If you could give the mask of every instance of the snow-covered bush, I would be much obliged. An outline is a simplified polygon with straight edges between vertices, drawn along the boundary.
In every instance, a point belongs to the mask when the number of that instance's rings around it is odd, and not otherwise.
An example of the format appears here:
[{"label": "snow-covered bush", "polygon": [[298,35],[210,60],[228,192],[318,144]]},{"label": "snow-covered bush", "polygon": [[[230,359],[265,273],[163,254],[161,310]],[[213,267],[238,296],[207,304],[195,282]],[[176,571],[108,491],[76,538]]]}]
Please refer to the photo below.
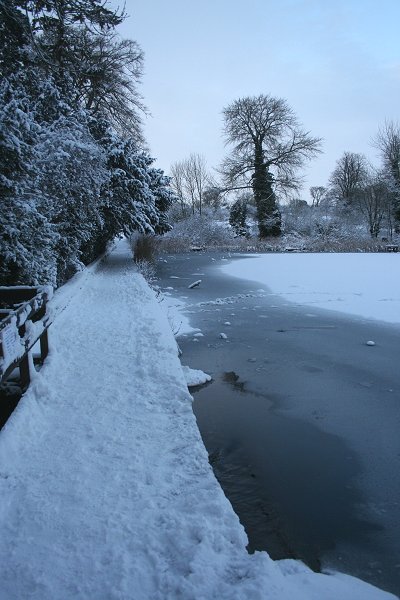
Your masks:
[{"label": "snow-covered bush", "polygon": [[151,287],[155,287],[156,277],[156,272],[155,265],[147,260],[140,259],[135,262],[137,269],[141,274],[150,286]]},{"label": "snow-covered bush", "polygon": [[205,209],[202,214],[196,214],[180,220],[173,225],[173,229],[162,238],[161,247],[164,251],[167,248],[175,247],[188,250],[192,247],[212,248],[228,246],[234,242],[235,235],[233,229],[228,225],[227,220],[221,221],[218,214],[210,209]]}]

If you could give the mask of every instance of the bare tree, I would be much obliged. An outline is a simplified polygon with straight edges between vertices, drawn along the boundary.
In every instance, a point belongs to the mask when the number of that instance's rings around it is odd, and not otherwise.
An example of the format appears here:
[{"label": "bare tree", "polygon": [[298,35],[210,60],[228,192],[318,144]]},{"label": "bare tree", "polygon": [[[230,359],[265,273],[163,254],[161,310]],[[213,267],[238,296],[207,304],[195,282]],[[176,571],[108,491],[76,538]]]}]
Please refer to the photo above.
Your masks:
[{"label": "bare tree", "polygon": [[372,238],[377,238],[384,220],[390,218],[391,196],[390,189],[382,172],[378,172],[370,171],[370,172],[363,188],[359,190],[355,197],[355,201],[366,220],[368,225],[370,234]]},{"label": "bare tree", "polygon": [[141,131],[141,114],[145,114],[146,110],[138,90],[138,84],[142,78],[144,55],[137,42],[130,40],[121,40],[116,34],[109,32],[100,35],[81,29],[74,39],[75,64],[72,70],[79,99],[91,113],[107,116],[118,130],[143,141]]},{"label": "bare tree", "polygon": [[111,122],[115,129],[123,134],[135,137],[136,141],[144,142],[141,127],[141,115],[146,112],[138,87],[143,71],[143,53],[137,42],[130,40],[122,40],[114,30],[126,17],[125,10],[109,8],[104,0],[25,0],[18,3],[26,9],[33,44],[36,54],[35,59],[46,71],[51,73],[62,90],[93,115],[104,117]]},{"label": "bare tree", "polygon": [[349,152],[345,152],[341,158],[337,161],[335,169],[330,178],[330,182],[332,190],[336,197],[337,201],[347,207],[351,205],[357,193],[363,186],[368,175],[368,163],[366,157],[362,154]]},{"label": "bare tree", "polygon": [[310,193],[312,200],[312,206],[315,207],[319,207],[322,200],[326,194],[328,189],[322,186],[312,186],[314,187],[310,187]]},{"label": "bare tree", "polygon": [[185,178],[184,161],[180,161],[174,163],[171,167],[170,171],[171,179],[171,186],[179,200],[181,206],[182,216],[185,216],[185,211],[187,204],[185,197]]},{"label": "bare tree", "polygon": [[384,162],[388,167],[395,181],[400,185],[400,124],[389,120],[379,131],[373,142],[374,146],[380,150]]},{"label": "bare tree", "polygon": [[208,171],[205,157],[199,154],[193,153],[187,159],[174,163],[171,168],[172,186],[175,192],[180,199],[183,211],[185,205],[190,205],[193,214],[197,211],[201,214],[207,189],[213,186],[212,177]]},{"label": "bare tree", "polygon": [[309,132],[303,130],[294,113],[285,100],[267,95],[260,95],[256,97],[246,97],[235,101],[223,110],[224,120],[224,132],[227,145],[233,146],[231,153],[224,161],[221,169],[227,186],[233,189],[252,189],[257,208],[257,215],[260,238],[270,235],[279,235],[281,231],[281,217],[277,204],[275,192],[279,190],[297,189],[300,183],[296,172],[304,165],[305,161],[317,155],[320,151],[320,139],[311,136]]},{"label": "bare tree", "polygon": [[203,195],[203,202],[204,206],[210,207],[215,210],[219,208],[223,203],[224,192],[216,183],[212,182],[208,183]]},{"label": "bare tree", "polygon": [[393,208],[396,230],[400,232],[400,124],[392,121],[387,121],[379,131],[377,135],[373,141],[373,145],[380,151],[383,161],[384,166],[388,173],[391,180],[391,184],[393,193]]}]

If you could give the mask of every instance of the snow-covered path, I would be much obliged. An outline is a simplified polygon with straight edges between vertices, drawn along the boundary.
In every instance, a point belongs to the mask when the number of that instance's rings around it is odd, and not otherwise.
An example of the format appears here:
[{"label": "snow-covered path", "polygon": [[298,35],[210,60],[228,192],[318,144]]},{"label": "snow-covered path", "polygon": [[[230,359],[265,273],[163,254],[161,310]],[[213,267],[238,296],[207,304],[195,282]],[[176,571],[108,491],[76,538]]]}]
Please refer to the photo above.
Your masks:
[{"label": "snow-covered path", "polygon": [[[0,600],[123,599],[269,599],[368,600],[394,597],[348,576],[316,575],[296,561],[272,562],[266,553],[246,554],[246,536],[213,475],[195,421],[173,337],[166,318],[152,292],[135,270],[125,242],[121,242],[103,264],[89,272],[64,311],[60,312],[50,330],[51,355],[0,434]],[[62,303],[62,289],[54,301]]]}]

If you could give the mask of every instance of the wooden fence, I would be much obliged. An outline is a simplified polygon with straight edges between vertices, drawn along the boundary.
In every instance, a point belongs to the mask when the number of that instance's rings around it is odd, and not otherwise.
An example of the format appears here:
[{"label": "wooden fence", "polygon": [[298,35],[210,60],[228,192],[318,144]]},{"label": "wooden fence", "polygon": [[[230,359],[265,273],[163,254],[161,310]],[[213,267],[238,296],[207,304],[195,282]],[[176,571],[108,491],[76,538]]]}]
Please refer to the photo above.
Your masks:
[{"label": "wooden fence", "polygon": [[48,310],[48,301],[52,295],[52,288],[47,286],[30,287],[26,286],[18,287],[0,287],[0,383],[4,382],[16,368],[19,368],[20,384],[23,390],[29,385],[33,363],[33,357],[31,357],[31,350],[39,341],[40,353],[36,361],[43,362],[48,353],[48,328],[51,323],[51,317]]}]

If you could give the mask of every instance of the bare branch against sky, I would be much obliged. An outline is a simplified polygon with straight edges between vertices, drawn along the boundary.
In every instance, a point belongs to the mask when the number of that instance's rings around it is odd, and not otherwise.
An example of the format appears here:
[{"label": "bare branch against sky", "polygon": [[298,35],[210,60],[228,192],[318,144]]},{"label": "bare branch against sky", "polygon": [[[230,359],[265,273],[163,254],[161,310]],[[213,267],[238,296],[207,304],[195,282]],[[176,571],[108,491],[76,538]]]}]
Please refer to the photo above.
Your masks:
[{"label": "bare branch against sky", "polygon": [[310,134],[324,139],[324,154],[311,163],[306,173],[304,194],[307,198],[309,186],[326,185],[336,161],[345,151],[363,153],[373,162],[379,162],[377,150],[369,143],[385,120],[399,121],[398,99],[400,91],[400,45],[398,41],[398,24],[400,20],[400,0],[394,0],[270,0],[250,0],[245,3],[238,0],[207,0],[197,3],[180,0],[139,2],[127,0],[126,11],[130,16],[120,29],[121,33],[138,41],[145,53],[145,73],[142,93],[152,115],[146,122],[146,134],[152,153],[167,172],[172,164],[194,152],[204,155],[209,166],[218,166],[224,155],[222,131],[222,108],[238,97],[265,94],[285,98]]}]

